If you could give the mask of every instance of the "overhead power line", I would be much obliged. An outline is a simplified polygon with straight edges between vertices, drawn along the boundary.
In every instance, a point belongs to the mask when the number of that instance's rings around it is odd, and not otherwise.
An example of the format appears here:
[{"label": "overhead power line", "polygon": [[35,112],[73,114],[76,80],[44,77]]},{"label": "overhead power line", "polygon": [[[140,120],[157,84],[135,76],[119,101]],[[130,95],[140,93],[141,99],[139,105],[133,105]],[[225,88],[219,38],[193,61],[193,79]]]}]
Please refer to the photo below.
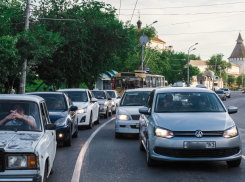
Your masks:
[{"label": "overhead power line", "polygon": [[136,0],[135,6],[133,12],[130,23],[131,23],[133,15],[134,15],[134,13],[138,0]]},{"label": "overhead power line", "polygon": [[[172,15],[170,16],[179,15],[177,16],[182,15],[180,16],[187,15],[199,15],[214,14],[221,14],[236,13],[245,12],[245,11],[232,11],[228,12],[213,12],[205,13],[207,12],[199,13],[192,13],[178,14],[140,14],[143,15],[148,15],[146,16],[153,15],[165,15],[163,16],[168,15]],[[132,14],[120,14],[125,16],[129,16]],[[136,14],[135,16],[137,16]]]},{"label": "overhead power line", "polygon": [[[244,4],[245,2],[233,2],[235,3],[230,3],[216,4],[204,5],[190,6],[186,6],[174,7],[170,7],[156,8],[142,8],[138,10],[151,9],[165,9],[180,8],[191,8],[198,7],[213,6],[220,6],[224,5],[239,4]],[[133,10],[131,9],[120,9],[123,10]]]},{"label": "overhead power line", "polygon": [[158,34],[161,35],[181,35],[194,34],[200,34],[213,33],[217,33],[230,32],[241,31],[245,31],[245,30],[232,30],[228,31],[219,31],[207,32],[203,32],[189,33],[184,33],[170,34]]},{"label": "overhead power line", "polygon": [[120,16],[121,3],[121,0],[120,0],[120,4],[119,11],[118,20]]}]

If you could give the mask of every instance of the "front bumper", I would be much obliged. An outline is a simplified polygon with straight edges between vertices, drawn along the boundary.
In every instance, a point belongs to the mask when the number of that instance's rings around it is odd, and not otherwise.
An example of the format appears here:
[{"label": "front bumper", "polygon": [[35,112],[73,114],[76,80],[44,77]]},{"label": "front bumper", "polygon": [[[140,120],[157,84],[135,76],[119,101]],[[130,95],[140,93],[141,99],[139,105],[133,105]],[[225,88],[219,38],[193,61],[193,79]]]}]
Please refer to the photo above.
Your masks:
[{"label": "front bumper", "polygon": [[103,115],[101,114],[106,114],[107,110],[107,107],[101,107],[100,105],[100,114]]},{"label": "front bumper", "polygon": [[42,177],[39,173],[38,175],[36,170],[5,170],[5,171],[0,173],[0,181],[13,182],[17,181],[28,182],[42,182]]},{"label": "front bumper", "polygon": [[[67,140],[68,140],[69,136],[70,136],[71,128],[67,126],[60,126],[62,127],[57,127],[56,130],[56,141],[59,142],[63,142]],[[62,134],[62,137],[60,137],[60,134]]]},{"label": "front bumper", "polygon": [[[194,137],[177,137],[170,139],[159,138],[159,137],[154,136],[149,140],[150,154],[151,158],[156,160],[175,161],[226,161],[240,159],[242,156],[242,148],[239,136],[232,138],[228,139],[221,137],[208,137],[198,138],[198,139]],[[182,157],[187,155],[182,155],[182,154],[176,157],[176,155],[165,154],[163,155],[156,152],[156,148],[172,149],[176,151],[188,152],[188,150],[200,150],[204,153],[205,157],[195,157],[194,158],[193,153],[186,154],[190,156],[187,157]],[[183,144],[184,141],[205,142],[211,141],[215,141],[216,143],[216,148],[214,149],[184,149]],[[205,151],[210,150],[208,151],[214,150],[229,150],[234,148],[238,148],[237,152],[233,155],[221,155],[218,157],[211,157],[207,155],[206,155]]]},{"label": "front bumper", "polygon": [[139,120],[116,120],[115,129],[116,131],[114,132],[121,133],[139,133]]},{"label": "front bumper", "polygon": [[78,125],[80,126],[85,125],[89,125],[89,117],[85,117],[87,116],[87,113],[83,113],[81,114],[77,114],[78,118]]}]

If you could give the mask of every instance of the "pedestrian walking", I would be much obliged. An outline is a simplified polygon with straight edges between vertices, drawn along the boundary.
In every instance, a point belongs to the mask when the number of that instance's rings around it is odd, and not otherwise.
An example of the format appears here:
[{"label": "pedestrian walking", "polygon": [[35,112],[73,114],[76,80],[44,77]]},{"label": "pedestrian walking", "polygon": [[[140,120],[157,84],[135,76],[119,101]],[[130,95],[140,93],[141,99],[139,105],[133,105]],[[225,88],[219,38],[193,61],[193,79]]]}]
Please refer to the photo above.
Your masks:
[{"label": "pedestrian walking", "polygon": [[53,89],[51,85],[49,88],[49,91],[53,91]]},{"label": "pedestrian walking", "polygon": [[15,89],[12,87],[9,92],[9,94],[16,94]]}]

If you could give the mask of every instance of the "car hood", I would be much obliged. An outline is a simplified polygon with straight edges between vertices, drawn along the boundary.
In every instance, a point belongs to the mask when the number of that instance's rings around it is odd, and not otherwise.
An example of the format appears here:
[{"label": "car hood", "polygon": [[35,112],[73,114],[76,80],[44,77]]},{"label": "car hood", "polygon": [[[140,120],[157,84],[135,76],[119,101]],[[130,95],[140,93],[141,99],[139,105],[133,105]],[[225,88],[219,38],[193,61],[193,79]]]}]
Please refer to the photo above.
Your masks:
[{"label": "car hood", "polygon": [[140,113],[139,114],[139,109],[143,107],[144,106],[121,106],[120,108],[119,106],[117,113],[120,114],[135,115],[139,115]]},{"label": "car hood", "polygon": [[88,102],[73,102],[74,106],[77,106],[79,108],[77,109],[82,109],[88,106]]},{"label": "car hood", "polygon": [[197,113],[154,113],[153,116],[157,122],[158,126],[174,131],[194,131],[198,130],[209,131],[222,131],[235,125],[234,122],[229,115],[225,112],[217,112],[213,113],[209,112],[199,112]]},{"label": "car hood", "polygon": [[38,132],[33,133],[27,132],[29,133],[17,132],[19,133],[13,132],[15,133],[3,132],[1,130],[0,135],[0,148],[5,148],[3,149],[7,152],[34,152],[36,146],[43,135],[42,133],[36,133]]},{"label": "car hood", "polygon": [[103,104],[108,101],[105,99],[98,99],[98,104]]},{"label": "car hood", "polygon": [[55,111],[50,111],[49,113],[51,122],[53,123],[59,119],[65,117],[67,117],[68,113],[68,111],[65,111],[61,112],[63,111],[59,112]]}]

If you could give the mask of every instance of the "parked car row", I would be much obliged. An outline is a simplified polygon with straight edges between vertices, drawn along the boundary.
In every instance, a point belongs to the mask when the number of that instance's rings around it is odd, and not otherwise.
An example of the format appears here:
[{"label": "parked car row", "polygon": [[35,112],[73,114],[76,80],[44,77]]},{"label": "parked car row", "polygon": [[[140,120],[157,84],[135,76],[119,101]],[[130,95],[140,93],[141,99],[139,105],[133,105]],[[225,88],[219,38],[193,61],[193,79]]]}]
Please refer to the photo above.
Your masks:
[{"label": "parked car row", "polygon": [[23,95],[0,95],[0,173],[1,171],[0,181],[29,181],[46,182],[49,175],[53,173],[57,142],[67,146],[72,146],[72,138],[78,137],[78,126],[84,126],[90,130],[94,124],[99,124],[101,114],[105,117],[111,116],[112,112],[116,113],[120,97],[117,91],[100,91],[102,90],[91,91],[87,89],[61,89],[55,92],[34,92]]},{"label": "parked car row", "polygon": [[233,106],[226,108],[221,100],[231,96],[230,91],[225,88],[218,91],[216,93],[211,90],[205,89],[185,87],[170,87],[168,88],[146,88],[126,90],[123,95],[118,108],[116,116],[115,131],[115,137],[117,138],[129,133],[139,133],[140,144],[139,147],[141,151],[146,151],[146,162],[149,167],[155,166],[158,161],[226,161],[230,167],[236,167],[240,165],[242,156],[242,148],[241,141],[237,126],[229,115],[238,112],[237,108]]}]

